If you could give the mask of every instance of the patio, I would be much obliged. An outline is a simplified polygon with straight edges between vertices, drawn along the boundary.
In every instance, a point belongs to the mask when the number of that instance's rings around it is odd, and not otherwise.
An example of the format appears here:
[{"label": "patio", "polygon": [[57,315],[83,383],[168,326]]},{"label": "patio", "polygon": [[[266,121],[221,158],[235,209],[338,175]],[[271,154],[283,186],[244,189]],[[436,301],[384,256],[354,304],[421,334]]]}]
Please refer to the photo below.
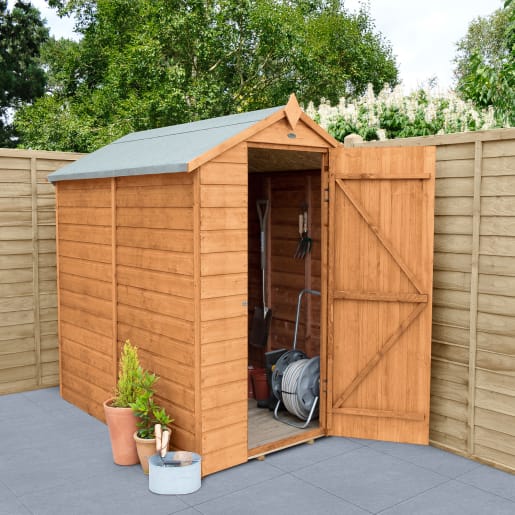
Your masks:
[{"label": "patio", "polygon": [[344,514],[509,514],[515,513],[515,476],[432,447],[339,438],[323,438],[310,445],[303,445],[270,455],[263,462],[255,461],[206,477],[199,492],[181,496],[159,496],[148,491],[148,478],[142,474],[139,466],[121,467],[113,465],[106,426],[60,398],[57,388],[0,396],[0,501],[0,514],[10,515],[45,514],[133,514],[150,513],[154,515],[181,514],[185,515],[204,514]]}]

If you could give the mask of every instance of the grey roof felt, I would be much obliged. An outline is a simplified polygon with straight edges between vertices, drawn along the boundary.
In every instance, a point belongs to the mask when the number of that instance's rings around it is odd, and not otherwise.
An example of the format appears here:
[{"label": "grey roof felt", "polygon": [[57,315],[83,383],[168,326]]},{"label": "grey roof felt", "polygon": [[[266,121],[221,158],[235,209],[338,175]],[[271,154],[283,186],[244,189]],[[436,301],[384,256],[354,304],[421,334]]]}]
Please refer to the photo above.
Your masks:
[{"label": "grey roof felt", "polygon": [[285,107],[281,106],[273,108],[215,118],[157,129],[131,133],[96,151],[56,171],[48,176],[48,180],[53,183],[64,180],[90,179],[151,174],[181,172],[187,171],[188,163],[216,146]]}]

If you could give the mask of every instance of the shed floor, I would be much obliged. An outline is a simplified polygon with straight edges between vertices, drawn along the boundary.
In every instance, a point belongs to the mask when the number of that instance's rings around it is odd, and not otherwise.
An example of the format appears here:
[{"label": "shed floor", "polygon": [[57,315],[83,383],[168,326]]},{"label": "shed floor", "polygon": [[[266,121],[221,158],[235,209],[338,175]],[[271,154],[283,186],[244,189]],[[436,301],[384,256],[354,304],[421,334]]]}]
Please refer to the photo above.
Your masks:
[{"label": "shed floor", "polygon": [[[270,443],[279,441],[309,432],[319,427],[318,420],[312,420],[306,429],[299,429],[288,425],[274,419],[273,412],[267,409],[258,408],[254,399],[249,399],[248,404],[248,449],[254,449]],[[281,411],[278,416],[282,417],[298,424],[303,422],[285,411]]]}]

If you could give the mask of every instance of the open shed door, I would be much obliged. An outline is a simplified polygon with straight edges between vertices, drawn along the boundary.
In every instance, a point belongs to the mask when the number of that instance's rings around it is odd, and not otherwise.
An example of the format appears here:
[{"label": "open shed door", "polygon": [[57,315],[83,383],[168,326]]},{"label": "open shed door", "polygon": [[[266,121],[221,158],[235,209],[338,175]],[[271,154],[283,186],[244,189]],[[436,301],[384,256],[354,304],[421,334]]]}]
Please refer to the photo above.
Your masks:
[{"label": "open shed door", "polygon": [[434,200],[435,147],[377,147],[373,148],[338,148],[330,151],[328,314],[328,374],[327,429],[331,435],[428,444],[429,422]]}]

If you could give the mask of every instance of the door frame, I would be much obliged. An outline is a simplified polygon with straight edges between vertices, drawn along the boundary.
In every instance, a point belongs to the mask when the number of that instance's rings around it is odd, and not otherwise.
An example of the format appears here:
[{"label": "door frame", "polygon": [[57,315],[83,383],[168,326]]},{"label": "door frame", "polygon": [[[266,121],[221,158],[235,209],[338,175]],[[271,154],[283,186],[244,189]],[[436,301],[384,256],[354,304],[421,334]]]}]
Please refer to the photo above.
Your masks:
[{"label": "door frame", "polygon": [[[260,458],[269,453],[274,452],[307,442],[312,442],[316,439],[327,435],[326,418],[328,410],[327,399],[328,372],[327,361],[328,346],[327,337],[327,322],[328,272],[327,268],[328,258],[328,228],[329,206],[329,147],[325,149],[312,147],[303,148],[299,146],[292,148],[286,146],[274,144],[253,144],[250,148],[258,148],[272,150],[315,152],[321,155],[320,175],[321,179],[321,199],[320,204],[321,214],[320,218],[321,236],[321,273],[320,284],[321,290],[320,303],[320,386],[319,409],[319,427],[311,430],[305,430],[297,435],[265,444],[253,449],[248,449],[248,459]],[[249,172],[247,162],[247,177]],[[248,409],[247,411],[247,426],[248,424]],[[266,246],[270,248],[269,241]]]}]

